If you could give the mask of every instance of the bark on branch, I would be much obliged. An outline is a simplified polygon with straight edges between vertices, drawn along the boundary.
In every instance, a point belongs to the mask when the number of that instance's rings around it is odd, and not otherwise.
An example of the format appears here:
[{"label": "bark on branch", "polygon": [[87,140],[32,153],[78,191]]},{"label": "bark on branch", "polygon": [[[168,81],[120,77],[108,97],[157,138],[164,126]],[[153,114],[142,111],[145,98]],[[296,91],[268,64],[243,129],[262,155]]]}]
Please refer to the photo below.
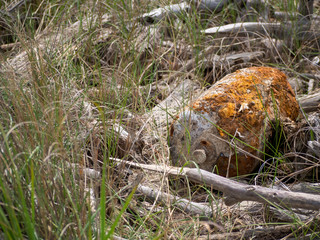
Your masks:
[{"label": "bark on branch", "polygon": [[139,185],[137,189],[137,191],[148,197],[153,199],[157,199],[162,202],[166,203],[168,202],[172,204],[178,208],[193,215],[197,215],[210,217],[213,213],[211,208],[207,205],[205,205],[198,203],[189,201],[189,200],[177,197],[170,194],[158,191],[146,186]]},{"label": "bark on branch", "polygon": [[187,177],[194,181],[211,185],[215,189],[221,191],[226,195],[225,204],[229,206],[242,201],[254,201],[263,203],[276,204],[280,205],[286,208],[302,208],[312,210],[320,210],[320,199],[319,195],[284,191],[266,188],[265,187],[249,185],[237,182],[203,170],[195,168],[180,168],[167,166],[151,165],[135,163],[113,158],[110,159],[112,160],[123,163],[130,166],[174,175]]}]

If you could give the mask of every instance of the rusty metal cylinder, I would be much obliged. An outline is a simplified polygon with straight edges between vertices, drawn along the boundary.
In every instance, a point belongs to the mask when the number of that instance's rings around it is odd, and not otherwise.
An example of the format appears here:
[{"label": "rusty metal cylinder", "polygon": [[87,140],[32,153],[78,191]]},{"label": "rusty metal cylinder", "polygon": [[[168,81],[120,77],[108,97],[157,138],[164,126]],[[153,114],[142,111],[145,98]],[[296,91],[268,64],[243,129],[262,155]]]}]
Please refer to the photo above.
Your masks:
[{"label": "rusty metal cylinder", "polygon": [[[183,167],[186,163],[194,162],[202,169],[230,177],[240,175],[250,174],[257,168],[266,148],[266,142],[272,134],[272,122],[284,120],[295,121],[299,114],[299,107],[292,89],[285,74],[275,68],[265,67],[252,67],[239,70],[224,77],[205,92],[189,106],[182,110],[170,127],[169,135],[170,155],[174,165]],[[196,164],[188,164],[190,168]]]}]

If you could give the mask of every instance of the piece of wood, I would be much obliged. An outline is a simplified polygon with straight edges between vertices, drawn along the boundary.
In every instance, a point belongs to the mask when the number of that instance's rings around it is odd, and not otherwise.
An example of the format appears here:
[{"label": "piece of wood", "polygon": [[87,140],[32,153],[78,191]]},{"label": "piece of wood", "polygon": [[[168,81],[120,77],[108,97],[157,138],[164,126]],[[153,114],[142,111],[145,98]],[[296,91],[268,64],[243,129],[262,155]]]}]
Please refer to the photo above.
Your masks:
[{"label": "piece of wood", "polygon": [[115,240],[127,240],[127,239],[120,237],[116,236],[112,236],[112,239]]},{"label": "piece of wood", "polygon": [[247,35],[247,34],[255,36],[258,34],[262,34],[269,37],[282,39],[286,40],[290,40],[293,32],[297,34],[295,36],[297,40],[317,40],[320,34],[317,30],[309,31],[310,26],[306,23],[299,24],[288,21],[284,23],[280,23],[276,22],[275,23],[261,22],[245,22],[229,24],[222,26],[210,28],[200,31],[207,35],[213,35],[215,36],[219,34],[226,35],[234,34],[239,35]]},{"label": "piece of wood", "polygon": [[183,14],[188,12],[191,8],[195,7],[197,11],[201,11],[220,12],[228,1],[229,0],[191,0],[190,4],[186,2],[182,2],[178,4],[167,5],[167,6],[155,9],[149,12],[144,14],[138,18],[142,23],[151,24],[157,23],[167,17],[169,18],[173,18],[180,14]]},{"label": "piece of wood", "polygon": [[73,169],[74,170],[79,171],[80,175],[86,178],[88,178],[87,177],[92,179],[97,180],[101,179],[101,175],[100,172],[91,168],[86,168],[78,164],[73,163],[65,162],[67,166]]},{"label": "piece of wood", "polygon": [[188,79],[179,84],[171,93],[167,98],[160,103],[155,106],[152,110],[144,115],[144,118],[147,119],[151,117],[153,121],[157,127],[166,127],[171,124],[174,116],[184,107],[189,104],[192,97],[197,97],[196,91],[200,89],[200,85],[197,83]]},{"label": "piece of wood", "polygon": [[314,79],[310,79],[308,83],[308,93],[311,93],[314,89],[315,85],[314,87],[315,83],[315,80]]},{"label": "piece of wood", "polygon": [[302,108],[304,112],[312,112],[317,110],[320,103],[320,91],[317,92],[312,94],[299,97],[298,100],[299,103],[301,108]]},{"label": "piece of wood", "polygon": [[271,219],[276,222],[281,222],[292,223],[298,221],[296,220],[303,221],[307,221],[311,218],[314,217],[314,211],[299,209],[290,209],[288,210],[277,207],[275,207],[261,203],[250,201],[244,201],[231,207],[232,212],[233,211],[238,211],[246,213],[250,215],[254,215],[256,217],[263,216],[267,213],[269,219]]},{"label": "piece of wood", "polygon": [[308,141],[308,143],[307,143],[310,150],[312,150],[313,153],[318,157],[320,157],[320,143],[317,141]]},{"label": "piece of wood", "polygon": [[289,35],[289,32],[287,28],[292,24],[288,23],[287,22],[286,27],[284,24],[278,23],[254,22],[240,22],[242,23],[237,23],[229,24],[222,26],[214,27],[203,30],[201,32],[207,35],[226,34],[249,34],[254,35],[258,34],[258,33],[267,35],[272,37],[276,36],[279,38],[284,38],[284,37]]},{"label": "piece of wood", "polygon": [[270,239],[279,238],[283,237],[292,232],[292,225],[279,225],[281,226],[277,226],[264,228],[251,229],[237,232],[224,233],[218,234],[211,234],[208,236],[201,236],[197,239],[202,240],[212,239],[216,240],[235,239]]},{"label": "piece of wood", "polygon": [[316,194],[320,195],[320,183],[315,183],[301,182],[297,184],[295,184],[289,187],[291,191],[297,192],[301,192],[308,193]]},{"label": "piece of wood", "polygon": [[156,23],[160,21],[166,17],[173,17],[177,15],[177,14],[181,14],[188,11],[190,7],[190,5],[185,2],[181,2],[183,3],[169,5],[164,7],[155,9],[151,11],[148,13],[143,14],[142,16],[138,18],[143,23],[152,24]]},{"label": "piece of wood", "polygon": [[211,217],[213,213],[212,208],[207,205],[189,201],[189,200],[177,197],[170,194],[159,191],[146,186],[140,185],[139,185],[137,189],[138,192],[154,200],[156,199],[168,205],[176,207],[181,210],[191,214],[192,215],[198,215],[202,216]]},{"label": "piece of wood", "polygon": [[203,182],[210,185],[217,190],[224,192],[228,196],[225,200],[225,205],[232,205],[238,202],[245,201],[254,201],[267,203],[272,204],[278,204],[283,206],[287,208],[303,208],[313,210],[320,210],[320,197],[316,195],[310,194],[291,192],[279,190],[269,189],[264,187],[248,185],[237,182],[203,170],[197,169],[191,169],[186,171],[186,175],[192,179]]},{"label": "piece of wood", "polygon": [[287,208],[301,208],[319,211],[320,209],[320,198],[318,195],[303,193],[291,192],[280,190],[270,189],[259,186],[254,186],[241,183],[235,181],[209,172],[207,171],[195,168],[180,168],[167,166],[140,164],[119,159],[110,158],[110,160],[123,163],[127,165],[144,169],[179,176],[187,177],[194,181],[211,185],[215,189],[222,192],[226,195],[225,204],[229,206],[242,201],[253,201],[277,205],[277,204]]},{"label": "piece of wood", "polygon": [[[211,12],[218,12],[222,11],[225,6],[228,2],[228,0],[193,0],[191,1],[194,6],[196,6],[197,10],[203,10]],[[239,2],[243,0],[241,0],[237,0],[233,2]]]},{"label": "piece of wood", "polygon": [[283,12],[275,11],[274,13],[274,17],[279,20],[295,20],[297,19],[302,20],[306,23],[311,21],[313,19],[317,19],[317,15],[313,15],[313,0],[300,0],[299,3],[298,8],[298,12]]}]

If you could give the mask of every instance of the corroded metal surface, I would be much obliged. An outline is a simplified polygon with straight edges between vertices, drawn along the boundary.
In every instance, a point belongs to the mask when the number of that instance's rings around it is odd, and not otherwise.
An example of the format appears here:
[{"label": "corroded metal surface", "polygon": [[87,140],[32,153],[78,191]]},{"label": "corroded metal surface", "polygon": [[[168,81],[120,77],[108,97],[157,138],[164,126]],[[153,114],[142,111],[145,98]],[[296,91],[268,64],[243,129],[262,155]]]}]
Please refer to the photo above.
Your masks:
[{"label": "corroded metal surface", "polygon": [[296,120],[299,114],[299,107],[292,89],[287,80],[286,75],[277,69],[266,67],[252,67],[240,70],[226,76],[206,91],[194,102],[180,113],[170,128],[170,152],[173,163],[180,166],[189,161],[195,161],[201,169],[215,172],[223,176],[233,176],[251,173],[260,164],[258,160],[265,148],[265,140],[272,134],[270,122],[283,119]]}]

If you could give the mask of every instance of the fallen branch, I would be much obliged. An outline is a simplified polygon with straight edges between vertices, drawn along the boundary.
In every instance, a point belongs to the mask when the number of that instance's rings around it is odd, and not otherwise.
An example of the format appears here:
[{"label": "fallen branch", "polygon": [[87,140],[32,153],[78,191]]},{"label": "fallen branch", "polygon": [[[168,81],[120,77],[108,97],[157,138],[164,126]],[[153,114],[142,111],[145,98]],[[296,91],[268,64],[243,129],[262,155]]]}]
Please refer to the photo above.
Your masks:
[{"label": "fallen branch", "polygon": [[72,170],[74,170],[79,171],[80,175],[84,177],[88,177],[92,179],[97,180],[101,178],[101,176],[100,172],[94,169],[88,168],[86,168],[78,164],[73,163],[65,162],[68,167],[72,168]]},{"label": "fallen branch", "polygon": [[320,103],[320,91],[319,91],[315,93],[310,95],[306,95],[299,98],[298,100],[301,107],[305,112],[311,112],[317,110],[318,106]]},{"label": "fallen branch", "polygon": [[210,28],[206,29],[202,31],[204,34],[211,35],[226,33],[230,34],[231,33],[253,33],[255,34],[259,32],[260,33],[268,33],[268,34],[272,33],[277,34],[279,35],[284,33],[285,26],[283,24],[279,23],[274,23],[254,22],[244,22],[240,23],[228,24],[227,25]]},{"label": "fallen branch", "polygon": [[206,239],[222,240],[227,239],[249,239],[252,237],[256,238],[254,239],[259,239],[269,237],[268,239],[280,238],[283,237],[292,232],[292,225],[282,225],[284,226],[279,226],[264,228],[254,229],[244,230],[246,231],[235,232],[216,234],[212,234],[208,236],[207,235],[199,238],[197,238],[203,240]]},{"label": "fallen branch", "polygon": [[193,7],[194,7],[199,11],[211,11],[220,12],[228,1],[226,0],[204,0],[200,1],[196,0],[191,0],[193,1],[188,1],[191,3],[183,2],[176,4],[168,5],[164,7],[155,9],[149,12],[144,14],[140,17],[139,18],[143,23],[152,24],[156,23],[160,21],[166,17],[172,18],[180,14],[186,13]]},{"label": "fallen branch", "polygon": [[258,33],[263,34],[269,35],[269,36],[281,39],[286,39],[291,36],[293,32],[297,33],[295,37],[299,40],[314,40],[319,39],[320,33],[316,31],[309,31],[309,28],[307,24],[300,23],[297,27],[291,22],[289,21],[284,23],[276,23],[254,22],[244,22],[240,23],[228,24],[223,26],[215,27],[204,30],[201,32],[207,35],[226,34],[246,34],[257,35]]},{"label": "fallen branch", "polygon": [[173,203],[173,205],[181,210],[189,213],[193,215],[197,215],[211,217],[213,213],[212,214],[212,210],[209,206],[194,202],[189,201],[189,200],[177,197],[170,194],[159,191],[156,190],[146,186],[139,185],[137,189],[137,191],[148,197],[152,199],[157,199],[164,203],[166,203],[169,205]]},{"label": "fallen branch", "polygon": [[171,17],[188,11],[190,7],[186,2],[182,2],[182,3],[170,5],[166,6],[162,8],[158,8],[153,10],[148,13],[143,14],[139,19],[144,23],[152,24],[160,21],[166,17]]},{"label": "fallen branch", "polygon": [[197,168],[182,168],[166,166],[153,165],[141,164],[135,163],[113,158],[110,159],[115,161],[123,163],[130,166],[174,175],[187,177],[194,181],[211,185],[215,189],[222,192],[226,195],[225,204],[229,206],[242,201],[253,201],[272,204],[278,204],[287,208],[301,208],[318,211],[320,208],[320,198],[318,195],[285,191],[266,188],[259,186],[254,186],[241,183],[235,181]]},{"label": "fallen branch", "polygon": [[316,194],[320,195],[320,183],[313,183],[301,182],[299,183],[294,185],[290,187],[290,190],[296,192],[300,192]]}]

